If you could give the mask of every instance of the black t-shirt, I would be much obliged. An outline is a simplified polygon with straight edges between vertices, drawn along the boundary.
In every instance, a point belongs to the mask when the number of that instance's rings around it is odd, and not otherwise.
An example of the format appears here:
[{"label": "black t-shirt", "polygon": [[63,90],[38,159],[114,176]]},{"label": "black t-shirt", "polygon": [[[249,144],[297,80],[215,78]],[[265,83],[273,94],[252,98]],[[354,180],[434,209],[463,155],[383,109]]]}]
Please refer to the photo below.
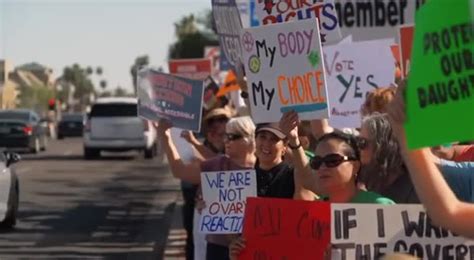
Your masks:
[{"label": "black t-shirt", "polygon": [[257,193],[259,197],[284,198],[293,198],[294,193],[295,189],[294,178],[294,169],[287,164],[283,162],[269,170],[264,170],[260,168],[258,162],[255,167],[257,178]]}]

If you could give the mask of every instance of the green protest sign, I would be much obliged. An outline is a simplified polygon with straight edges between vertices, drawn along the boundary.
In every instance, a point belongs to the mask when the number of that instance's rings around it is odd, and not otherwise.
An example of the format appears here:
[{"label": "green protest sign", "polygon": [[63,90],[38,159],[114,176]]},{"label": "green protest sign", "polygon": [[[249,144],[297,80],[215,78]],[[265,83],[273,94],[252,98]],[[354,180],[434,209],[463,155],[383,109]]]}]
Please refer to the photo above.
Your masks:
[{"label": "green protest sign", "polygon": [[407,121],[405,125],[407,136],[408,146],[412,149],[457,141],[474,140],[474,27],[470,15],[471,0],[430,0],[416,13],[416,23],[412,54],[412,65],[408,79],[407,96]]}]

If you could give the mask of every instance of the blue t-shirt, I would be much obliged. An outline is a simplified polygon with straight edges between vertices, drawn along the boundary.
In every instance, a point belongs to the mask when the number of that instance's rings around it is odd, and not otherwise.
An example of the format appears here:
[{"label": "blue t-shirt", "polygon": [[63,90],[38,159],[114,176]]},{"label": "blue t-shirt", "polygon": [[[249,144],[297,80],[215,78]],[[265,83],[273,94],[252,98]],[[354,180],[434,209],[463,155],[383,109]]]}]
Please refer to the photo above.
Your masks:
[{"label": "blue t-shirt", "polygon": [[445,179],[452,190],[456,195],[458,199],[465,202],[469,202],[474,203],[474,162],[456,162],[444,160],[441,160],[441,165],[440,169]]}]

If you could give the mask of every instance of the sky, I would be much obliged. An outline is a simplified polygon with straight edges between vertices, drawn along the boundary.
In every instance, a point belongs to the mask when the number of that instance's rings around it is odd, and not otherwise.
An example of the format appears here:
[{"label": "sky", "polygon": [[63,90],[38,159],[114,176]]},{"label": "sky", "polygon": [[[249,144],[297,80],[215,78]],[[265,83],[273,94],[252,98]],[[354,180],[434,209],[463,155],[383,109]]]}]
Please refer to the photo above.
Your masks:
[{"label": "sky", "polygon": [[31,62],[37,62],[53,69],[55,77],[60,76],[64,67],[76,63],[82,66],[102,67],[104,72],[101,77],[93,76],[94,83],[104,78],[108,83],[108,91],[120,86],[132,91],[130,68],[136,57],[145,54],[149,55],[151,66],[162,66],[167,71],[167,55],[169,46],[176,40],[174,33],[174,23],[178,21],[184,16],[192,13],[199,14],[211,9],[211,0],[0,0],[0,59],[7,59],[16,66]]}]

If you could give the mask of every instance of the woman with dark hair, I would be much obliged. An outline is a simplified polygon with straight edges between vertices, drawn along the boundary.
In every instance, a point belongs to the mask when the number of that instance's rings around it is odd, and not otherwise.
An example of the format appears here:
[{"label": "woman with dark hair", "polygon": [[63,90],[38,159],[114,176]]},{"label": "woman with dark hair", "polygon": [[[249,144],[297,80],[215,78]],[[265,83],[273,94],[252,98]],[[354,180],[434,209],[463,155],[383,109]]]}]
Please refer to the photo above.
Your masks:
[{"label": "woman with dark hair", "polygon": [[[393,201],[378,194],[373,192],[364,191],[358,187],[357,182],[362,167],[360,151],[354,136],[337,131],[325,134],[318,139],[314,157],[308,163],[304,151],[301,147],[293,152],[294,158],[293,162],[296,174],[301,177],[303,186],[321,196],[321,199],[337,203],[363,203],[394,204]],[[300,146],[297,133],[298,115],[294,112],[289,112],[284,115],[280,123],[282,128],[287,134],[290,146]]]},{"label": "woman with dark hair", "polygon": [[362,169],[358,181],[364,185],[367,190],[373,191],[390,198],[399,203],[419,203],[419,200],[404,163],[400,151],[400,146],[393,132],[392,127],[386,114],[373,113],[363,119],[359,137],[357,137],[357,141],[358,145],[361,150],[361,157]]}]

